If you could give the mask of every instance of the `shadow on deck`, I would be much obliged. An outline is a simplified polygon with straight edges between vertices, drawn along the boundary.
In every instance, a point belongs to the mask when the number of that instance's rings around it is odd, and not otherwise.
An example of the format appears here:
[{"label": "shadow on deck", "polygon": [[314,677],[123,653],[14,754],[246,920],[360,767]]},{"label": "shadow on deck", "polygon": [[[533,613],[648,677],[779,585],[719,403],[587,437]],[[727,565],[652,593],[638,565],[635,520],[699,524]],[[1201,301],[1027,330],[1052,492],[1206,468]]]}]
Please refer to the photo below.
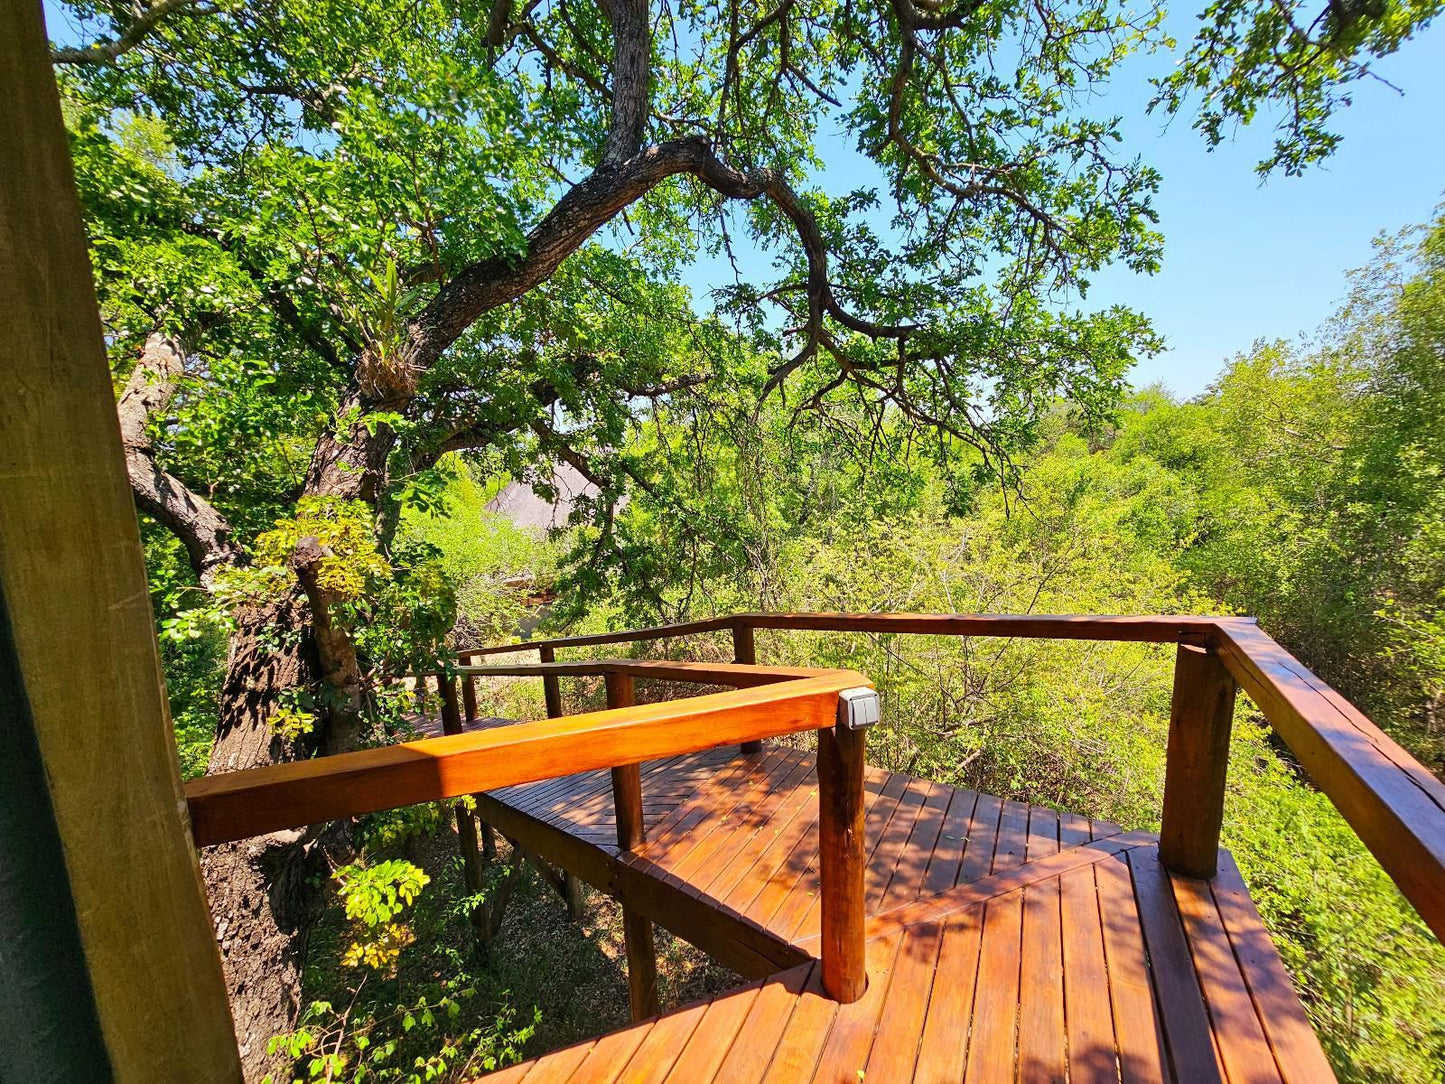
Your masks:
[{"label": "shadow on deck", "polygon": [[866,771],[868,991],[860,1001],[842,1006],[822,992],[819,964],[818,798],[812,754],[770,744],[756,754],[721,748],[644,764],[642,786],[647,843],[630,853],[618,849],[609,772],[603,770],[502,789],[479,798],[479,813],[510,837],[751,978],[752,984],[494,1074],[488,1082],[814,1081],[842,1084],[923,1080],[1324,1081],[1334,1076],[1231,857],[1221,852],[1219,876],[1206,882],[1170,874],[1159,864],[1156,836],[873,768]]}]

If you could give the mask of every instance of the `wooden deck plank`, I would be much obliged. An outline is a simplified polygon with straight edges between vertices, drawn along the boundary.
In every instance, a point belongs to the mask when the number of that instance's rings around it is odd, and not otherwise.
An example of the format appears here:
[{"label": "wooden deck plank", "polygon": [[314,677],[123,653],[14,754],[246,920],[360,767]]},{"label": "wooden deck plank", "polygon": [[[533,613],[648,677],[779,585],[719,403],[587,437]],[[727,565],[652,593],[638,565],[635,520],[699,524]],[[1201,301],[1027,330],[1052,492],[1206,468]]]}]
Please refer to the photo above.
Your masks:
[{"label": "wooden deck plank", "polygon": [[1023,889],[1019,1020],[1017,1041],[1020,1082],[1062,1084],[1067,1077],[1065,1031],[1064,971],[1061,917],[1060,884],[1056,877]]},{"label": "wooden deck plank", "polygon": [[[817,935],[821,929],[821,898],[817,846],[809,853],[807,866],[768,922],[769,928],[785,939],[793,941]],[[912,781],[908,782],[880,832],[867,832],[867,816],[878,803],[876,799],[865,809],[865,894],[873,876],[873,863],[888,834],[888,829],[899,817],[911,817],[922,802],[910,803]]]},{"label": "wooden deck plank", "polygon": [[1127,857],[1120,855],[1093,866],[1098,893],[1109,982],[1108,988],[1118,1045],[1120,1077],[1124,1084],[1154,1084],[1171,1078],[1162,1027],[1157,1011]]},{"label": "wooden deck plank", "polygon": [[[765,752],[751,772],[739,778],[727,797],[718,803],[715,815],[709,818],[709,831],[698,833],[692,847],[670,847],[663,865],[685,882],[697,883],[699,870],[709,866],[709,859],[718,858],[722,861],[710,863],[713,869],[725,864],[756,827],[760,826],[760,813],[770,795],[776,794],[782,781],[796,765],[791,759],[777,753]],[[665,849],[660,845],[653,850]]]},{"label": "wooden deck plank", "polygon": [[[1064,993],[1069,1078],[1073,1083],[1119,1081],[1114,1024],[1109,995],[1109,974],[1105,958],[1104,936],[1095,877],[1096,866],[1065,873],[1059,879],[1061,905]],[[1083,833],[1087,839],[1087,821]]]},{"label": "wooden deck plank", "polygon": [[945,924],[940,922],[915,926],[904,934],[863,1079],[883,1081],[905,1081],[913,1079],[919,1056],[920,1041],[934,981]]},{"label": "wooden deck plank", "polygon": [[1004,802],[990,872],[1003,872],[1024,864],[1027,858],[1029,806],[1021,802],[1010,800]]},{"label": "wooden deck plank", "polygon": [[566,1084],[574,1072],[588,1056],[595,1043],[583,1043],[557,1052],[537,1062],[532,1071],[526,1075],[525,1080],[530,1084]]},{"label": "wooden deck plank", "polygon": [[915,822],[912,830],[877,904],[877,909],[886,909],[918,898],[924,886],[927,872],[939,844],[945,817],[955,793],[953,788],[935,783]]},{"label": "wooden deck plank", "polygon": [[979,905],[949,917],[943,924],[943,936],[936,973],[921,1037],[915,1078],[918,1084],[955,1084],[963,1078],[979,963],[984,906]]},{"label": "wooden deck plank", "polygon": [[[922,809],[931,784],[909,778],[903,791],[880,830],[869,832],[865,813],[865,847],[867,851],[865,870],[865,912],[876,910],[883,884],[891,874],[914,823]],[[815,852],[813,860],[787,899],[769,923],[769,928],[791,941],[817,935],[821,920],[821,901]]]},{"label": "wooden deck plank", "polygon": [[1220,871],[1212,886],[1215,901],[1250,990],[1251,995],[1284,1079],[1291,1082],[1306,1082],[1329,1079],[1332,1070],[1318,1038],[1312,1028],[1275,947],[1267,933],[1232,856],[1226,850],[1220,853]]},{"label": "wooden deck plank", "polygon": [[1210,1022],[1194,970],[1194,965],[1167,873],[1162,869],[1155,850],[1142,848],[1127,852],[1141,924],[1167,1047],[1176,1077],[1183,1081],[1222,1082],[1224,1078],[1218,1064]]},{"label": "wooden deck plank", "polygon": [[1231,1084],[1266,1084],[1282,1080],[1217,908],[1208,882],[1175,875],[1170,878],[1214,1031],[1215,1044]]},{"label": "wooden deck plank", "polygon": [[617,853],[609,773],[582,773],[565,786],[536,784],[503,792],[517,807],[481,796],[502,831],[525,833],[527,847],[600,886],[749,975],[773,977],[488,1078],[513,1082],[732,1081],[888,1081],[1182,1081],[1330,1080],[1327,1061],[1231,860],[1221,855],[1221,876],[1213,883],[1180,881],[1160,868],[1153,835],[1121,832],[1114,825],[869,768],[865,773],[869,986],[862,1000],[842,1008],[823,995],[814,963],[793,964],[817,950],[817,796],[812,754],[778,745],[748,756],[719,750],[643,765],[644,818],[655,829],[638,853]]},{"label": "wooden deck plank", "polygon": [[[812,872],[816,879],[817,834],[816,829],[818,807],[815,795],[809,804],[810,819],[778,838],[779,847],[790,839],[794,842],[785,859],[746,911],[749,916],[771,929],[775,929],[780,920],[794,927],[811,902],[816,899],[816,880],[813,886],[814,896],[807,896],[805,887],[802,895],[795,897],[802,881]],[[868,787],[865,779],[865,799],[869,802],[865,818],[865,837],[875,839],[907,785],[907,779],[888,778],[881,787]],[[789,899],[793,900],[792,909],[779,920],[779,913]]]},{"label": "wooden deck plank", "polygon": [[1088,819],[1076,814],[1065,812],[1060,815],[1060,846],[1065,849],[1082,845],[1092,840],[1091,826]]},{"label": "wooden deck plank", "polygon": [[782,973],[764,985],[755,999],[738,1032],[738,1041],[734,1041],[713,1080],[721,1082],[742,1082],[760,1080],[785,1032],[798,996],[811,978],[816,968],[814,963]]},{"label": "wooden deck plank", "polygon": [[713,1080],[743,1028],[743,1024],[760,992],[763,983],[755,984],[719,998],[709,1005],[702,1019],[684,1047],[666,1079],[671,1084],[706,1084]]},{"label": "wooden deck plank", "polygon": [[701,812],[697,815],[690,814],[680,823],[691,823],[688,829],[670,834],[661,832],[650,833],[648,841],[637,852],[646,856],[667,872],[667,878],[685,892],[690,886],[690,879],[676,867],[686,861],[698,848],[718,839],[725,840],[732,835],[726,819],[735,807],[759,783],[766,785],[766,762],[760,758],[737,773],[720,773],[718,780],[703,783],[687,801]]},{"label": "wooden deck plank", "polygon": [[621,1072],[619,1079],[629,1084],[662,1081],[676,1062],[683,1048],[698,1026],[708,1007],[707,1002],[700,1002],[659,1016]]},{"label": "wooden deck plank", "polygon": [[1010,1084],[1014,1081],[1017,1049],[1015,1034],[1018,1019],[1022,921],[1022,894],[1021,890],[995,898],[985,904],[979,966],[965,1076],[966,1084]]},{"label": "wooden deck plank", "polygon": [[810,759],[793,757],[790,770],[782,776],[751,815],[739,834],[746,834],[746,839],[735,839],[735,844],[688,878],[691,891],[719,898],[747,876],[770,842],[782,832],[812,795],[814,779]]},{"label": "wooden deck plank", "polygon": [[699,888],[715,899],[728,901],[734,892],[750,881],[758,882],[762,880],[760,865],[771,847],[787,834],[796,831],[801,834],[812,818],[806,811],[811,803],[814,818],[817,810],[815,779],[810,766],[805,764],[803,773],[792,777],[785,785],[787,789],[773,809],[769,817],[745,846],[741,848],[734,860],[716,874],[708,884]]},{"label": "wooden deck plank", "polygon": [[754,767],[750,761],[738,760],[724,766],[714,775],[700,779],[696,788],[687,798],[677,803],[667,816],[660,820],[649,842],[651,848],[659,854],[663,853],[678,840],[684,838],[707,819],[717,801],[728,793],[734,780],[746,776]]},{"label": "wooden deck plank", "polygon": [[839,1004],[828,996],[822,984],[822,968],[818,967],[798,998],[786,1032],[776,1048],[762,1080],[767,1084],[795,1084],[812,1076],[832,1025],[840,1009]]},{"label": "wooden deck plank", "polygon": [[634,1054],[654,1025],[654,1021],[648,1020],[601,1037],[595,1042],[587,1055],[568,1080],[567,1084],[616,1084],[623,1067]]},{"label": "wooden deck plank", "polygon": [[889,990],[902,937],[895,936],[869,945],[869,985],[862,998],[840,1009],[819,1058],[817,1069],[812,1078],[816,1084],[859,1084],[859,1071],[865,1066],[876,1035],[879,1018]]},{"label": "wooden deck plank", "polygon": [[990,795],[979,794],[966,839],[966,847],[957,880],[958,885],[978,880],[990,874],[992,870],[993,855],[1001,822],[1003,804],[1001,799]]},{"label": "wooden deck plank", "polygon": [[948,808],[943,819],[939,835],[918,892],[918,896],[931,896],[950,889],[956,884],[967,844],[970,822],[979,797],[976,792],[954,788],[952,792]]},{"label": "wooden deck plank", "polygon": [[1054,811],[1042,806],[1030,806],[1026,861],[1030,862],[1055,854],[1059,852],[1060,816]]}]

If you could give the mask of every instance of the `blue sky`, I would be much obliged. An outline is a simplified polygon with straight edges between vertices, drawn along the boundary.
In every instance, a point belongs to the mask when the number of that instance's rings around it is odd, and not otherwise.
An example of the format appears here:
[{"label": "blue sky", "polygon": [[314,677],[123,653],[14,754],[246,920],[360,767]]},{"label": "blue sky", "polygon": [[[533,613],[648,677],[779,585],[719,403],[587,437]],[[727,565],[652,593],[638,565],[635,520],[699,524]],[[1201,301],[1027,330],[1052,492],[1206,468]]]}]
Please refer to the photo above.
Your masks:
[{"label": "blue sky", "polygon": [[[1132,379],[1140,385],[1158,381],[1184,397],[1201,391],[1234,353],[1248,348],[1256,338],[1288,337],[1313,329],[1330,315],[1347,290],[1346,272],[1371,260],[1373,238],[1428,219],[1445,191],[1445,27],[1425,33],[1376,69],[1405,94],[1374,81],[1359,84],[1353,105],[1335,118],[1345,141],[1328,162],[1295,179],[1277,175],[1261,185],[1253,167],[1272,143],[1271,126],[1257,123],[1211,153],[1182,114],[1166,131],[1158,119],[1145,117],[1139,104],[1121,100],[1116,108],[1126,119],[1128,137],[1164,175],[1158,203],[1166,246],[1164,270],[1151,278],[1114,270],[1098,279],[1092,301],[1128,303],[1149,315],[1169,342],[1167,353],[1139,365]],[[1169,62],[1158,56],[1142,59],[1145,67]]]},{"label": "blue sky", "polygon": [[[1113,88],[1099,102],[1098,113],[1122,115],[1128,148],[1159,169],[1164,178],[1156,204],[1166,242],[1164,269],[1156,276],[1138,276],[1120,267],[1097,276],[1087,302],[1090,307],[1124,303],[1146,313],[1166,339],[1166,352],[1140,363],[1130,377],[1137,387],[1159,381],[1181,398],[1202,392],[1231,356],[1261,338],[1289,338],[1314,329],[1330,315],[1347,290],[1346,272],[1370,261],[1374,236],[1427,220],[1445,192],[1445,27],[1428,31],[1375,69],[1405,94],[1375,81],[1358,84],[1352,106],[1336,116],[1336,127],[1346,138],[1334,156],[1299,179],[1277,176],[1262,184],[1253,168],[1273,143],[1272,122],[1265,117],[1211,153],[1183,113],[1170,124],[1145,114],[1149,76],[1165,73],[1173,62],[1165,52],[1132,58],[1116,74]],[[821,178],[822,187],[835,195],[860,185],[857,155],[840,139],[823,148],[833,172]],[[731,270],[723,261],[701,260],[684,277],[702,306],[711,287],[731,280]],[[1192,29],[1193,8],[1180,4],[1171,30],[1183,42]],[[738,251],[745,275],[758,256]]]}]

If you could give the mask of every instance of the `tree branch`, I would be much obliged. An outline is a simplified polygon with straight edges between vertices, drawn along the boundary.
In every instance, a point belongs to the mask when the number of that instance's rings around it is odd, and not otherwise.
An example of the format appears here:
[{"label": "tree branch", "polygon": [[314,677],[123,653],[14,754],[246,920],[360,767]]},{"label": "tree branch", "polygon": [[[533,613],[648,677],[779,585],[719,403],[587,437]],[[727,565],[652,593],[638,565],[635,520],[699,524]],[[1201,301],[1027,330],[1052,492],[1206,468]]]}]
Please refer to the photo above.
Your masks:
[{"label": "tree branch", "polygon": [[153,5],[144,9],[116,39],[108,42],[98,42],[82,47],[56,47],[51,50],[52,63],[58,65],[101,65],[111,63],[149,37],[167,17],[176,14],[209,14],[218,10],[200,0],[159,0]]},{"label": "tree branch", "polygon": [[651,33],[648,0],[601,0],[601,5],[612,26],[614,42],[611,88],[611,122],[602,158],[603,168],[623,165],[641,149],[650,105],[648,86],[651,73]]},{"label": "tree branch", "polygon": [[137,506],[172,532],[184,545],[191,563],[203,586],[209,588],[217,570],[239,563],[242,553],[231,539],[231,526],[213,505],[157,465],[147,428],[154,415],[170,404],[184,370],[184,353],[177,341],[154,331],[147,339],[139,359],[118,401],[117,412],[130,482]]},{"label": "tree branch", "polygon": [[825,313],[850,330],[873,338],[906,339],[918,329],[912,325],[884,325],[861,319],[846,311],[837,301],[827,275],[827,244],[812,214],[780,174],[767,168],[746,173],[722,161],[701,136],[653,144],[619,165],[600,167],[571,188],[528,235],[526,253],[520,258],[494,257],[469,265],[444,286],[410,326],[405,350],[407,363],[415,370],[427,369],[481,314],[511,301],[547,279],[565,259],[620,212],[672,176],[686,175],[694,177],[725,198],[743,200],[770,198],[795,228],[807,258],[810,317],[805,329],[815,340]]}]

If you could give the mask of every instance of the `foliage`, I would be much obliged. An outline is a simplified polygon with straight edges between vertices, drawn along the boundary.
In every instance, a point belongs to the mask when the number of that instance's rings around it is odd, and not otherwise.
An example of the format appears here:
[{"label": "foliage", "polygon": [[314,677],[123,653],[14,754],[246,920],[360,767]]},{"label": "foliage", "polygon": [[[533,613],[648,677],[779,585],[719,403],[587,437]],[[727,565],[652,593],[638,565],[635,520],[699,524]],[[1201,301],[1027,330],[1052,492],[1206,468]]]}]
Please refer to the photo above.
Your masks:
[{"label": "foliage", "polygon": [[[680,419],[646,444],[650,460],[694,486],[693,507],[733,509],[736,528],[695,547],[665,489],[637,496],[614,525],[635,563],[576,579],[598,593],[593,615],[616,625],[747,608],[972,612],[1248,612],[1438,771],[1441,761],[1439,629],[1445,618],[1441,426],[1445,220],[1420,233],[1382,243],[1380,260],[1357,276],[1349,304],[1313,343],[1266,343],[1232,362],[1206,396],[1180,405],[1154,388],[1131,398],[1112,427],[1094,428],[1062,406],[1041,423],[1038,450],[1020,462],[1020,488],[1001,490],[939,471],[936,449],[917,450],[888,429],[870,433],[878,458],[837,460],[823,435],[769,416]],[[1158,829],[1173,651],[1140,645],[758,632],[758,656],[778,663],[843,665],[870,674],[884,699],[883,722],[870,740],[870,754],[892,768],[1145,829]],[[1445,952],[1323,794],[1315,792],[1248,703],[1241,703],[1232,747],[1225,833],[1342,1079],[1364,1081],[1435,1079],[1445,1058]],[[846,441],[853,432],[843,418],[831,435]]]},{"label": "foliage", "polygon": [[[317,584],[347,602],[355,601],[374,591],[377,583],[385,579],[391,571],[389,564],[377,549],[371,522],[371,509],[363,502],[320,497],[303,497],[298,501],[294,515],[280,518],[271,529],[259,535],[253,545],[253,563],[264,573],[279,572],[291,561],[297,544],[303,538],[315,538],[323,549],[316,573]],[[283,574],[280,578],[283,585],[289,581]]]},{"label": "foliage", "polygon": [[[302,1013],[295,1031],[270,1040],[271,1052],[281,1052],[304,1067],[295,1084],[311,1081],[345,1082],[349,1084],[412,1084],[462,1078],[466,1074],[489,1071],[519,1060],[520,1049],[535,1029],[535,1024],[515,1029],[510,1012],[502,1013],[486,1025],[456,1032],[455,1025],[466,1003],[475,996],[474,988],[464,987],[431,1003],[426,997],[382,1015],[368,1015],[358,1021],[326,1001],[312,1001]],[[401,1052],[407,1034],[437,1036],[437,1043],[428,1053],[415,1055],[408,1061]]]},{"label": "foliage", "polygon": [[1153,396],[1142,400],[1118,437],[1112,455],[1157,460],[1181,476],[1200,494],[1196,541],[1180,559],[1201,587],[1233,609],[1252,612],[1303,659],[1437,770],[1445,766],[1445,676],[1439,622],[1445,595],[1445,456],[1436,435],[1445,416],[1445,330],[1439,314],[1445,302],[1445,220],[1429,229],[1382,242],[1378,260],[1355,276],[1350,300],[1314,346],[1263,343],[1231,363],[1209,395],[1198,403],[1176,406]]},{"label": "foliage", "polygon": [[475,470],[463,470],[449,482],[435,511],[409,511],[404,515],[399,536],[414,544],[434,550],[439,571],[454,588],[457,601],[456,639],[461,643],[487,643],[512,639],[518,626],[535,615],[538,600],[551,594],[557,580],[562,543],[534,530],[515,526],[504,516],[488,511],[486,506],[501,489],[506,476],[483,482],[477,479],[484,462]]},{"label": "foliage", "polygon": [[1200,31],[1173,72],[1156,83],[1159,92],[1153,104],[1174,114],[1196,95],[1202,99],[1195,122],[1211,149],[1227,138],[1235,125],[1250,123],[1261,108],[1274,108],[1279,116],[1274,151],[1256,167],[1263,176],[1276,169],[1295,175],[1333,153],[1342,138],[1331,127],[1332,114],[1350,103],[1353,83],[1376,76],[1374,63],[1397,51],[1406,41],[1423,31],[1442,10],[1441,0],[1345,0],[1312,5],[1293,1],[1265,4],[1236,0],[1212,0],[1200,16]]},{"label": "foliage", "polygon": [[[424,915],[418,905],[433,877],[399,852],[410,850],[445,823],[444,806],[435,803],[366,817],[362,827],[363,853],[355,862],[334,871],[338,926],[333,975],[326,977],[328,994],[308,1002],[292,1031],[272,1038],[270,1048],[296,1064],[295,1081],[345,1081],[349,1084],[404,1084],[463,1079],[519,1060],[522,1046],[535,1031],[537,1020],[521,1026],[506,999],[496,1004],[479,995],[479,985],[448,941],[452,928],[465,925],[450,918],[452,910],[443,899]],[[421,978],[407,956],[419,957]],[[438,958],[445,962],[445,978],[437,970]]]}]

